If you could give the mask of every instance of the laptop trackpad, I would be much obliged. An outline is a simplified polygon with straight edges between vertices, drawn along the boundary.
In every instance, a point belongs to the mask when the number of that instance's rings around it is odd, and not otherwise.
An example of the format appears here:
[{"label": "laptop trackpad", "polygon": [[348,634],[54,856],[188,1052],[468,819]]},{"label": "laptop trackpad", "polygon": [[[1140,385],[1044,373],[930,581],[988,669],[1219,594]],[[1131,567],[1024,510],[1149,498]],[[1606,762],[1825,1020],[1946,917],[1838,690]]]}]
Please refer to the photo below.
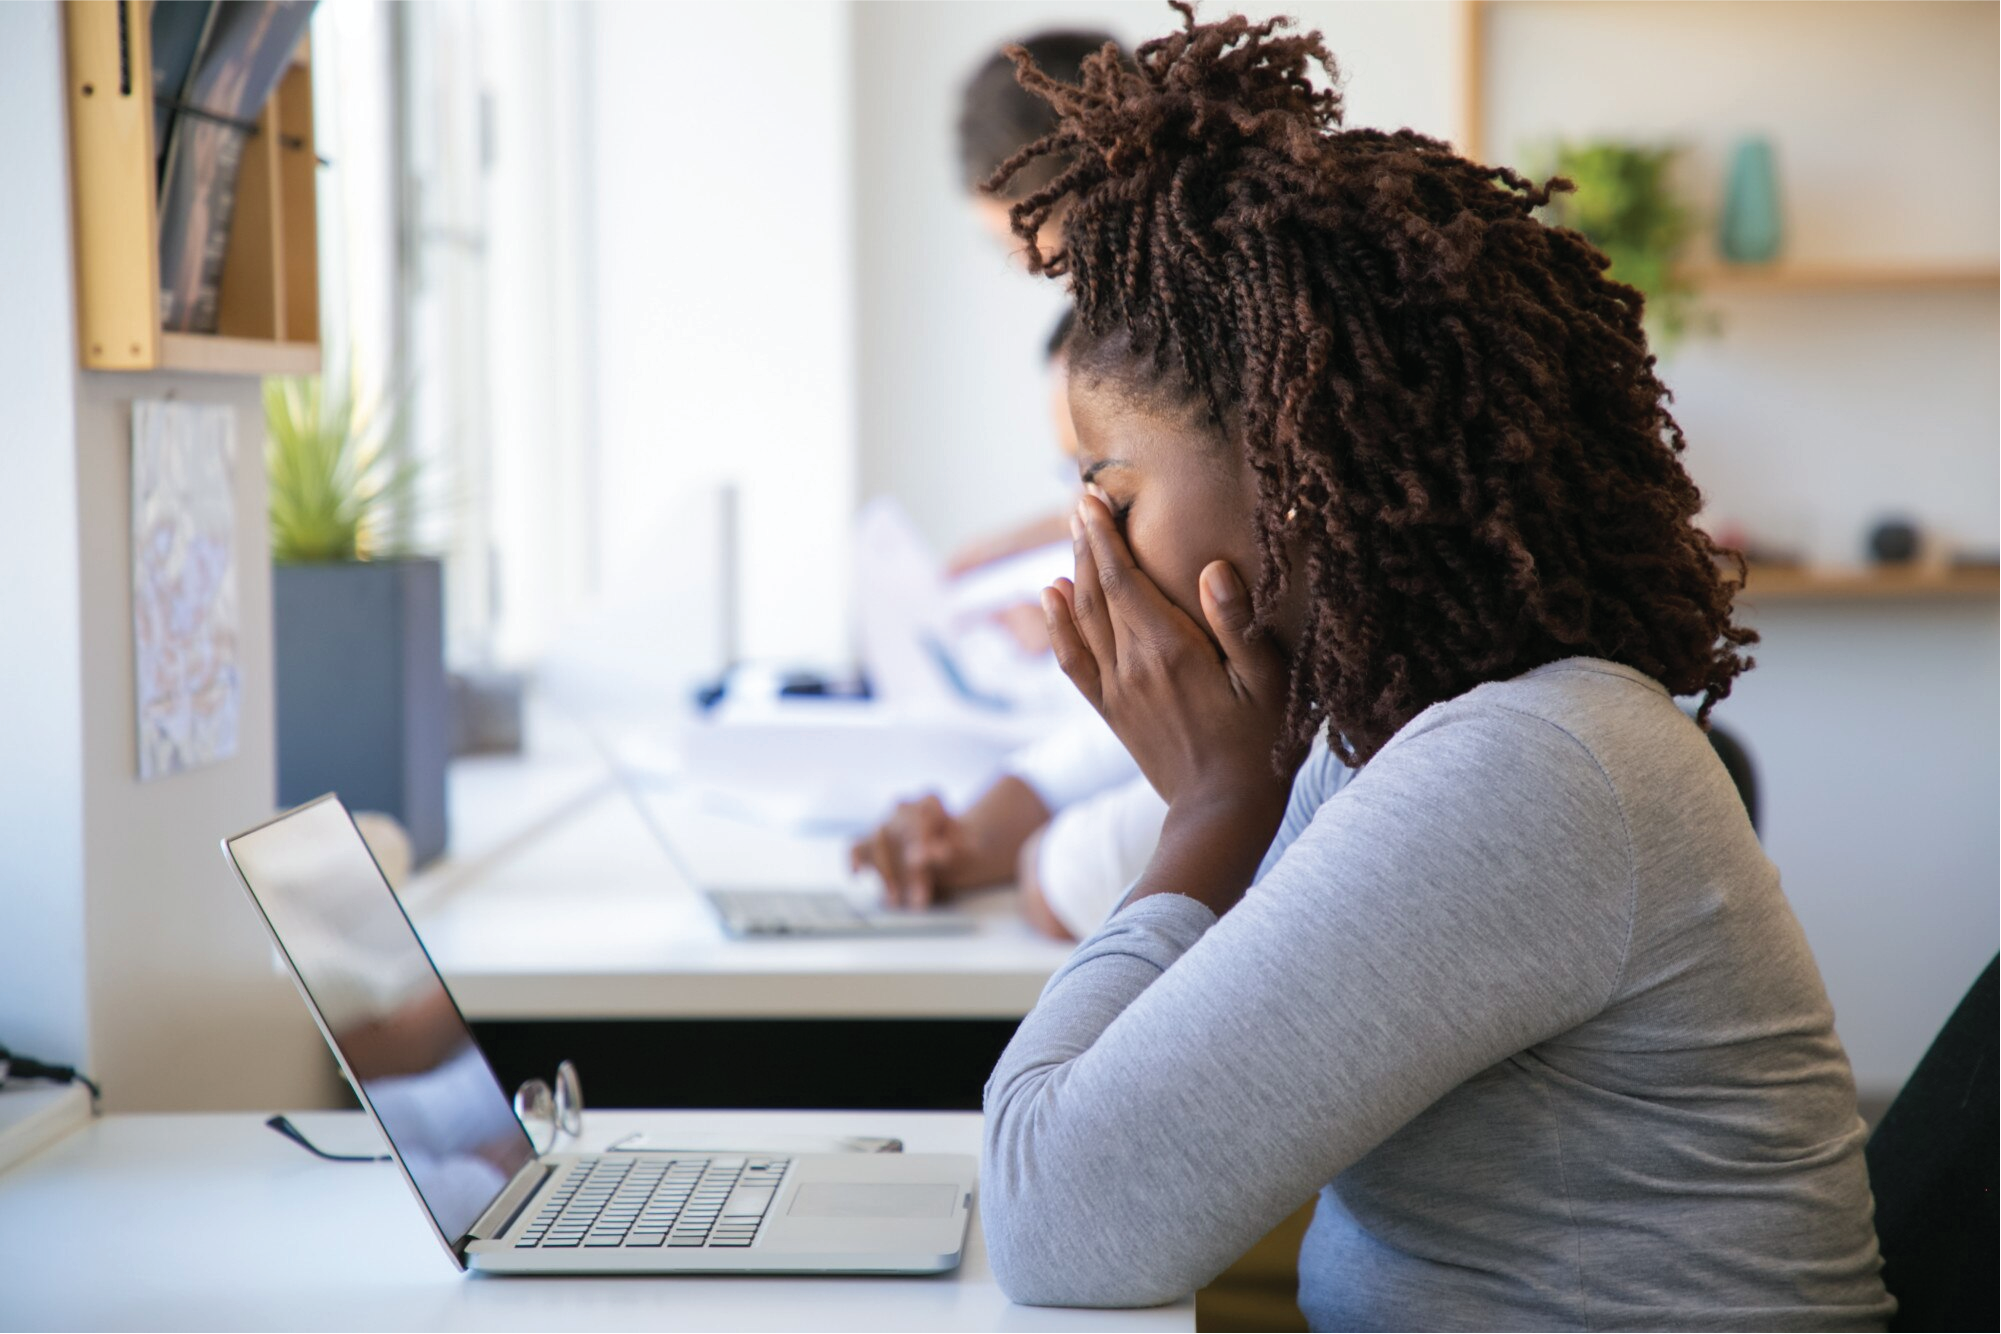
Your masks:
[{"label": "laptop trackpad", "polygon": [[799,1186],[787,1215],[797,1218],[945,1218],[952,1215],[960,1196],[960,1188],[951,1183],[872,1183],[806,1182]]}]

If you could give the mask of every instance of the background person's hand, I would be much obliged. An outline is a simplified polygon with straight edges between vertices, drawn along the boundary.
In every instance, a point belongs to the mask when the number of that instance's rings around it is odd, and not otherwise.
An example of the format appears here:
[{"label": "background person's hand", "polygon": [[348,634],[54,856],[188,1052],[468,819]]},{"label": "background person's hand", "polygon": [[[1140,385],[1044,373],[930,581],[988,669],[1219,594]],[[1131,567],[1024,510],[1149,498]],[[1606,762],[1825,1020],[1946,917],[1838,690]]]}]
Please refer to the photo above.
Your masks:
[{"label": "background person's hand", "polygon": [[923,908],[958,891],[1005,883],[1013,876],[1023,843],[1050,818],[1051,813],[1031,786],[1012,774],[1000,776],[964,814],[954,817],[935,794],[898,804],[886,821],[850,847],[850,870],[873,869],[883,881],[886,902],[893,906]]},{"label": "background person's hand", "polygon": [[1067,536],[1067,510],[1059,510],[1004,531],[971,540],[953,552],[946,561],[945,572],[948,579],[956,579],[978,568],[1037,548],[1064,541]]},{"label": "background person's hand", "polygon": [[1089,495],[1078,506],[1075,582],[1060,580],[1043,595],[1053,649],[1067,676],[1102,714],[1171,809],[1186,803],[1282,812],[1299,755],[1283,774],[1274,767],[1273,752],[1282,731],[1289,676],[1283,656],[1269,637],[1251,638],[1252,608],[1246,585],[1226,561],[1212,561],[1200,574],[1200,598],[1208,633],[1168,599],[1136,563],[1102,501]]},{"label": "background person's hand", "polygon": [[1009,634],[1015,645],[1024,656],[1035,657],[1049,653],[1051,647],[1045,614],[1037,602],[1012,603],[992,613],[991,619]]},{"label": "background person's hand", "polygon": [[850,869],[874,868],[884,884],[885,900],[894,907],[923,908],[942,897],[942,891],[951,888],[972,847],[962,822],[951,815],[936,794],[928,794],[914,801],[899,803],[885,822],[850,848]]}]

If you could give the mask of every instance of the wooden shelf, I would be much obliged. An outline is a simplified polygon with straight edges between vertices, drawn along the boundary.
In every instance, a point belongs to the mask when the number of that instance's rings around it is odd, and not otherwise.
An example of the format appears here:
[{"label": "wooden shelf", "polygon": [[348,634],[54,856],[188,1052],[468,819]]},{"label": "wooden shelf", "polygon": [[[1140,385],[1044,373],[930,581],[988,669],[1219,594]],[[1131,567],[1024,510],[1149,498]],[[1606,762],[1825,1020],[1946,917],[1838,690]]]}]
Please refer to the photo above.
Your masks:
[{"label": "wooden shelf", "polygon": [[245,142],[218,296],[217,333],[207,335],[162,328],[149,0],[67,0],[64,7],[76,266],[78,355],[84,369],[144,371],[157,369],[247,375],[314,373],[319,369],[318,250],[311,69],[305,44],[258,118],[258,133]]},{"label": "wooden shelf", "polygon": [[321,365],[320,346],[312,343],[167,332],[161,332],[157,369],[217,374],[316,375]]},{"label": "wooden shelf", "polygon": [[1737,597],[1750,606],[1799,602],[1872,601],[1880,600],[1993,602],[2001,595],[2001,570],[1991,567],[1957,567],[1921,564],[1902,567],[1826,567],[1754,566]]},{"label": "wooden shelf", "polygon": [[2001,289],[2001,264],[1838,263],[1780,262],[1768,265],[1732,265],[1710,262],[1689,266],[1684,275],[1700,291],[1709,293],[1877,290],[1955,290],[1996,292]]}]

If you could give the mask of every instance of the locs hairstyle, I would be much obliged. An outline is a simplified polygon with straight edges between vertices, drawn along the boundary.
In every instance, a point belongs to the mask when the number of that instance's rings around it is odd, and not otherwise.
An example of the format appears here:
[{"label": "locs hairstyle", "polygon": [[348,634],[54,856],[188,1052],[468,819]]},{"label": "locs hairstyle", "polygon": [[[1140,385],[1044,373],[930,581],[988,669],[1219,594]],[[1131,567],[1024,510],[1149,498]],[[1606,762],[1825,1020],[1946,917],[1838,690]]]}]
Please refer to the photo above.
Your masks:
[{"label": "locs hairstyle", "polygon": [[[1304,580],[1311,611],[1294,655],[1282,753],[1301,747],[1327,722],[1342,759],[1362,764],[1423,707],[1558,658],[1586,654],[1624,663],[1701,702],[1700,721],[1752,663],[1742,652],[1757,636],[1734,622],[1725,553],[1691,522],[1701,501],[1679,458],[1685,444],[1641,332],[1642,293],[1606,277],[1607,260],[1580,235],[1531,216],[1569,181],[1537,186],[1508,169],[1477,165],[1416,132],[1344,129],[1335,62],[1318,34],[1280,34],[1286,20],[1200,22],[1179,2],[1184,29],[1139,47],[1131,62],[1105,52],[1084,59],[1076,85],[1056,81],[1016,47],[1018,79],[1056,112],[1056,126],[1001,164],[986,186],[997,193],[1041,159],[1060,158],[1062,169],[1010,210],[1034,271],[1067,277],[1080,323],[1068,345],[1074,374],[1115,382],[1150,400],[1205,404],[1211,424],[1246,454],[1256,474],[1259,569],[1252,588],[1261,630],[1290,581]],[[1062,248],[1041,254],[1036,229],[1060,209]]]}]

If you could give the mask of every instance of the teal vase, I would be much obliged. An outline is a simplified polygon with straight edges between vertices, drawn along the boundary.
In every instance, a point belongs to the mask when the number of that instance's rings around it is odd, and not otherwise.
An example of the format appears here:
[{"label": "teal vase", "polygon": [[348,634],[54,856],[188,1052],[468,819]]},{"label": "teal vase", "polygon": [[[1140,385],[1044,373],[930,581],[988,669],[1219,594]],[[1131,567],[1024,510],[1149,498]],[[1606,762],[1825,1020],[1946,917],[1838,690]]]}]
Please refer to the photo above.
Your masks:
[{"label": "teal vase", "polygon": [[1768,139],[1753,137],[1742,140],[1733,151],[1721,219],[1719,250],[1724,259],[1734,263],[1767,263],[1777,258],[1783,238],[1773,148]]}]

